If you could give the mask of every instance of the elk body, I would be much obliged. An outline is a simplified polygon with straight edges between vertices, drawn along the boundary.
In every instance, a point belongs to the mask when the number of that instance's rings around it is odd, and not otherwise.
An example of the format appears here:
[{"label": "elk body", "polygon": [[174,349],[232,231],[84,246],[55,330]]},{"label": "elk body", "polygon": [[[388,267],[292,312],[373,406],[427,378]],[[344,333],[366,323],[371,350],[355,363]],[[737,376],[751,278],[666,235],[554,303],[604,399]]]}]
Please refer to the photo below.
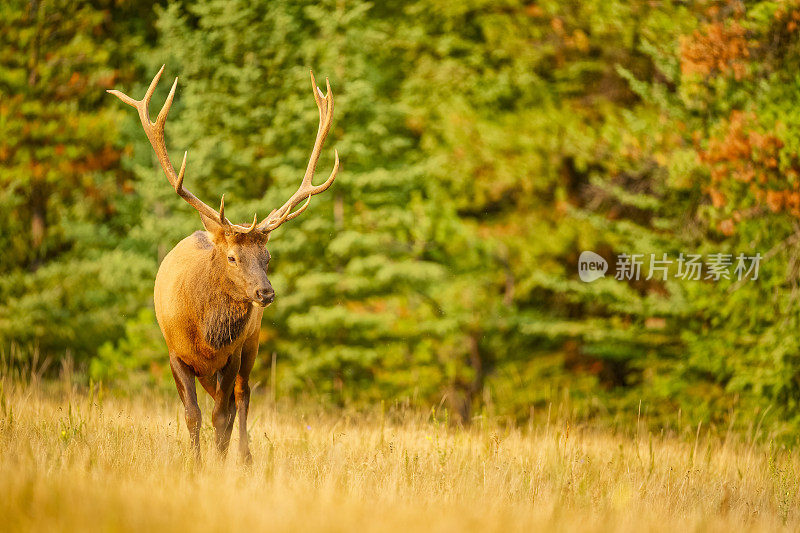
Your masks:
[{"label": "elk body", "polygon": [[201,415],[196,392],[196,378],[214,400],[212,418],[217,449],[223,453],[227,451],[235,418],[238,413],[240,453],[244,460],[250,460],[247,424],[250,391],[248,380],[257,354],[260,326],[264,308],[273,302],[275,295],[267,275],[270,255],[266,248],[270,233],[283,223],[296,217],[307,208],[311,197],[324,191],[333,183],[339,168],[338,152],[331,175],[319,187],[312,184],[313,174],[332,121],[333,101],[330,85],[326,80],[327,92],[323,95],[311,74],[312,88],[320,117],[317,135],[306,172],[299,188],[286,203],[259,222],[256,215],[248,226],[231,223],[224,215],[224,195],[218,211],[205,204],[183,186],[187,152],[177,174],[168,158],[163,129],[177,88],[177,77],[155,122],[150,122],[149,103],[164,69],[163,65],[141,100],[136,100],[116,90],[107,91],[137,109],[144,130],[170,183],[177,193],[199,212],[205,231],[198,231],[179,242],[162,261],[156,277],[154,295],[156,316],[167,345],[171,370],[185,410],[185,417],[194,452],[200,454],[199,438]]}]

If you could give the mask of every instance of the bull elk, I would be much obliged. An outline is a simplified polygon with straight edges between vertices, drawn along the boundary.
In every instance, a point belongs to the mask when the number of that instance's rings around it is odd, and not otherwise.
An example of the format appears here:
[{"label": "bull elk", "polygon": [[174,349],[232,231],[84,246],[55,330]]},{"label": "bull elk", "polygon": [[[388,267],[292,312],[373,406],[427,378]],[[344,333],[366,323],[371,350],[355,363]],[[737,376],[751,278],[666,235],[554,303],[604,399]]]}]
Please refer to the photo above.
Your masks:
[{"label": "bull elk", "polygon": [[331,127],[333,100],[330,84],[326,78],[327,92],[323,95],[311,73],[312,90],[319,112],[319,127],[307,168],[299,188],[284,204],[259,222],[257,214],[250,225],[232,224],[224,214],[224,194],[218,211],[203,202],[183,186],[187,151],[177,174],[170,161],[164,139],[164,128],[177,86],[177,77],[165,102],[154,123],[150,120],[149,103],[164,69],[163,65],[140,101],[115,90],[107,91],[137,109],[145,133],[167,178],[177,194],[199,212],[205,231],[197,231],[180,241],[166,256],[159,267],[155,282],[154,299],[156,316],[168,349],[171,370],[185,410],[185,417],[195,455],[200,456],[199,434],[201,426],[201,413],[197,399],[195,377],[214,400],[212,418],[217,449],[224,454],[228,447],[237,413],[241,459],[249,462],[251,458],[247,433],[247,421],[250,393],[248,381],[258,350],[259,332],[264,308],[274,301],[275,295],[267,275],[270,253],[265,249],[271,233],[282,224],[300,215],[308,206],[312,196],[323,192],[331,186],[339,169],[338,152],[331,174],[323,184],[314,186],[312,180],[322,147]]}]

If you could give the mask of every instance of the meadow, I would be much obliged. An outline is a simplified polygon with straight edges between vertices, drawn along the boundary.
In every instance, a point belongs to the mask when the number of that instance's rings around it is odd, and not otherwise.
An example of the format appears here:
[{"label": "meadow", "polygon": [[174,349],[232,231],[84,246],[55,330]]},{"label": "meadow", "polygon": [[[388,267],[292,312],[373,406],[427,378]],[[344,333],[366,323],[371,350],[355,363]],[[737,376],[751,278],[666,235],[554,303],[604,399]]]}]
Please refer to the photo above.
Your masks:
[{"label": "meadow", "polygon": [[800,462],[797,452],[784,449],[767,438],[750,439],[732,434],[711,437],[700,425],[690,438],[651,432],[641,427],[627,435],[571,424],[567,417],[553,414],[548,422],[517,428],[486,419],[476,419],[468,428],[447,421],[443,412],[422,413],[398,405],[368,412],[333,411],[273,401],[262,389],[253,395],[250,429],[254,463],[247,467],[237,460],[235,436],[229,456],[223,460],[212,451],[213,431],[209,423],[210,401],[204,397],[203,460],[199,465],[192,456],[177,396],[156,392],[128,395],[51,383],[17,383],[3,377],[0,400],[0,515],[5,531],[148,531],[190,529],[199,531],[258,530],[287,531],[465,531],[659,531],[798,530],[800,523],[798,485]]}]

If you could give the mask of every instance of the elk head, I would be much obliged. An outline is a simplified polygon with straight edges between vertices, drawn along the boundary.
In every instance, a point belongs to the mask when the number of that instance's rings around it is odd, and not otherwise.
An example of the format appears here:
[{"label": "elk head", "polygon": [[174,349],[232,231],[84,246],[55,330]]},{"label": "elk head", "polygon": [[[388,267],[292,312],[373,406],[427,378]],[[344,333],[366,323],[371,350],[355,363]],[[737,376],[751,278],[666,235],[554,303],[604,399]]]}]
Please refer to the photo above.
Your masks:
[{"label": "elk head", "polygon": [[218,210],[213,209],[190,192],[183,185],[188,152],[185,152],[179,172],[175,172],[168,155],[164,135],[166,120],[176,92],[178,78],[176,77],[165,103],[154,122],[149,119],[149,103],[165,67],[162,66],[141,100],[136,100],[117,90],[107,91],[137,109],[144,130],[167,177],[177,194],[199,212],[204,226],[212,237],[208,245],[214,248],[211,258],[212,264],[220,273],[228,295],[237,300],[250,301],[264,307],[274,300],[274,292],[266,274],[270,256],[265,247],[271,233],[283,223],[300,215],[308,206],[312,196],[323,192],[331,186],[339,169],[338,151],[334,151],[335,159],[333,170],[324,183],[314,186],[312,180],[322,147],[331,127],[333,108],[333,98],[329,82],[326,77],[326,94],[317,87],[314,76],[311,71],[312,90],[319,112],[319,124],[315,142],[306,171],[299,188],[280,208],[274,209],[259,223],[257,213],[251,224],[245,226],[232,223],[224,216],[224,194]]}]

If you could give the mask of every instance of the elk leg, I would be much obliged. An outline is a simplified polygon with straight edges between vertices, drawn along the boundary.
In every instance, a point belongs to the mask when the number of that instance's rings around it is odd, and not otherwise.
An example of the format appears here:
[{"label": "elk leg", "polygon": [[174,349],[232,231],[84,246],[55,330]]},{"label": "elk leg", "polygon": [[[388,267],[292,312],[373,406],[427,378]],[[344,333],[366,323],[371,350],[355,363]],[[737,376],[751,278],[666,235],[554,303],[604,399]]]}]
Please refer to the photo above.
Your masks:
[{"label": "elk leg", "polygon": [[[215,373],[205,377],[198,376],[198,380],[206,391],[210,395],[212,399],[216,399],[218,385],[220,378],[220,373]],[[233,396],[231,392],[231,398],[229,401],[229,420],[224,433],[229,437],[232,431],[235,416]]]},{"label": "elk leg", "polygon": [[234,389],[236,408],[238,416],[239,444],[240,458],[249,465],[252,461],[247,431],[247,422],[249,407],[250,396],[249,375],[251,371],[258,351],[258,332],[246,340],[243,346],[240,367],[236,380]]},{"label": "elk leg", "polygon": [[249,447],[249,442],[247,430],[247,420],[249,407],[250,393],[250,389],[247,377],[237,375],[234,392],[235,392],[235,401],[238,418],[239,448],[240,459],[247,464],[252,463],[252,456]]},{"label": "elk leg", "polygon": [[212,420],[215,430],[217,450],[224,455],[227,451],[229,445],[232,426],[232,422],[231,418],[235,414],[231,408],[231,401],[233,394],[234,380],[239,370],[240,362],[240,353],[236,353],[231,355],[227,363],[218,373],[217,386],[214,409],[212,415]]},{"label": "elk leg", "polygon": [[235,408],[234,393],[232,389],[229,399],[227,403],[228,407],[228,422],[224,429],[224,433],[229,443],[235,420],[236,410]]},{"label": "elk leg", "polygon": [[185,363],[175,355],[170,353],[170,366],[176,385],[180,397],[185,409],[185,419],[196,458],[200,460],[200,451],[199,436],[201,424],[201,412],[198,403],[196,393],[195,374],[192,368]]},{"label": "elk leg", "polygon": [[[235,420],[236,410],[235,411],[234,393],[232,389],[228,399],[225,403],[227,407],[227,416],[223,419],[227,421],[224,425],[221,433],[222,437],[219,441],[222,442],[222,448],[219,449],[225,454],[229,445]],[[223,406],[222,411],[224,412],[225,408]]]}]

